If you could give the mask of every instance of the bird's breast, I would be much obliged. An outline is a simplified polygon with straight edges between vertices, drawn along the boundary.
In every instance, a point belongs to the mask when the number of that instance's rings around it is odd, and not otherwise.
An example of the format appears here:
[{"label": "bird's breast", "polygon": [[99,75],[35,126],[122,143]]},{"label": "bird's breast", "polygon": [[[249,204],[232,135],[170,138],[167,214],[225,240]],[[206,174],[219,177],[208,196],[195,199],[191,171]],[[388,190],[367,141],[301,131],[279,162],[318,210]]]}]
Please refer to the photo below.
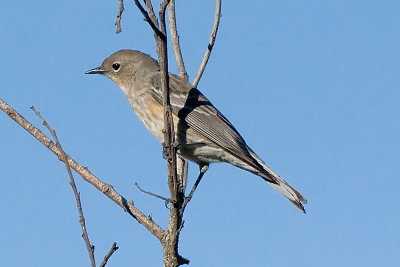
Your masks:
[{"label": "bird's breast", "polygon": [[163,135],[162,130],[164,125],[163,118],[163,107],[157,102],[149,95],[141,95],[136,97],[132,96],[128,98],[130,104],[132,108],[138,117],[148,130],[161,142],[163,142]]}]

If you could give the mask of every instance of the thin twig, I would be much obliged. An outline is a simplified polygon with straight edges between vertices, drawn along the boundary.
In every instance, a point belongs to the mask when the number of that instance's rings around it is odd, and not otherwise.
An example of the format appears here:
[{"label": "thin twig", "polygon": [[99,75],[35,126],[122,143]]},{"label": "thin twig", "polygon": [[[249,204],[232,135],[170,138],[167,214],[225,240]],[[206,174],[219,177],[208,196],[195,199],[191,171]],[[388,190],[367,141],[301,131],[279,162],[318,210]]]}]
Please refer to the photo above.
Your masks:
[{"label": "thin twig", "polygon": [[216,9],[214,23],[213,29],[210,38],[209,44],[207,48],[202,61],[196,77],[193,82],[194,87],[198,87],[197,86],[204,71],[210,56],[212,49],[214,45],[217,33],[220,20],[221,16],[221,0],[216,0]]},{"label": "thin twig", "polygon": [[70,179],[70,184],[73,190],[76,201],[77,207],[79,214],[79,221],[81,225],[82,231],[82,236],[85,242],[89,256],[92,267],[95,267],[94,246],[90,244],[89,237],[87,233],[85,221],[79,193],[78,192],[76,186],[68,160],[64,150],[63,150],[55,132],[41,115],[32,105],[31,110],[37,115],[42,122],[42,124],[46,127],[53,137],[56,146],[60,152],[60,160],[64,162]]},{"label": "thin twig", "polygon": [[152,21],[157,27],[158,28],[159,26],[157,18],[155,14],[153,6],[150,0],[144,0],[145,3],[150,17]]},{"label": "thin twig", "polygon": [[[148,13],[143,7],[138,0],[134,0],[135,4],[139,9],[143,15],[145,19],[145,20],[150,26],[157,35],[162,36],[165,38],[165,34],[161,32],[158,28],[158,22],[153,22],[153,21],[150,17]],[[145,0],[148,1],[150,0]]]},{"label": "thin twig", "polygon": [[141,188],[137,182],[135,182],[135,186],[142,192],[146,194],[150,195],[165,201],[166,203],[170,203],[171,201],[170,199],[157,194],[153,193],[149,191],[147,191]]},{"label": "thin twig", "polygon": [[119,247],[118,247],[116,242],[115,241],[107,254],[106,254],[102,262],[99,267],[105,267],[109,259],[112,255]]},{"label": "thin twig", "polygon": [[[160,240],[163,240],[165,236],[165,231],[152,220],[148,218],[145,214],[135,207],[132,201],[129,202],[110,185],[105,183],[99,179],[85,167],[78,163],[66,154],[68,160],[69,166],[82,176],[83,179],[94,186],[118,205],[147,229],[156,237]],[[0,100],[0,109],[13,120],[27,131],[46,147],[50,150],[60,159],[62,154],[60,150],[46,135],[24,118],[16,111],[1,99]]]},{"label": "thin twig", "polygon": [[122,31],[121,26],[121,22],[122,14],[124,10],[124,7],[123,0],[119,0],[119,10],[117,15],[117,19],[115,23],[116,27],[117,25],[116,34],[117,34],[121,32]]},{"label": "thin twig", "polygon": [[179,41],[179,36],[177,32],[176,18],[175,13],[175,0],[171,0],[168,9],[169,21],[169,25],[171,37],[172,42],[178,69],[181,77],[187,81],[188,81],[188,75],[185,68],[183,58]]},{"label": "thin twig", "polygon": [[200,166],[200,171],[199,175],[194,184],[188,196],[186,197],[185,198],[180,211],[182,215],[187,205],[192,198],[195,191],[205,173],[208,169],[208,165],[203,165],[205,166]]}]

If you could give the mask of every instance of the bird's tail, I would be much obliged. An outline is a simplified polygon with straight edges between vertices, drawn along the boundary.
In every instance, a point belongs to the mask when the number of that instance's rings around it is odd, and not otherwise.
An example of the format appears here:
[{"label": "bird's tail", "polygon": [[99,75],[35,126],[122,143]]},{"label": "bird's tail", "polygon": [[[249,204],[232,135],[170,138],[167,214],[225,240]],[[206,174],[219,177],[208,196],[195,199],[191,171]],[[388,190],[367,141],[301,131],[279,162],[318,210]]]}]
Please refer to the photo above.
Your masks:
[{"label": "bird's tail", "polygon": [[268,182],[269,182],[271,186],[281,193],[298,208],[305,214],[305,210],[303,204],[307,204],[307,200],[295,189],[291,186],[277,174],[264,163],[252,150],[249,151],[252,156],[259,164],[263,169],[258,171],[256,174],[264,178]]},{"label": "bird's tail", "polygon": [[307,204],[307,200],[295,189],[291,186],[284,180],[278,176],[276,178],[275,176],[276,182],[277,183],[271,182],[269,184],[281,193],[288,199],[298,208],[304,213],[306,213],[303,204]]}]

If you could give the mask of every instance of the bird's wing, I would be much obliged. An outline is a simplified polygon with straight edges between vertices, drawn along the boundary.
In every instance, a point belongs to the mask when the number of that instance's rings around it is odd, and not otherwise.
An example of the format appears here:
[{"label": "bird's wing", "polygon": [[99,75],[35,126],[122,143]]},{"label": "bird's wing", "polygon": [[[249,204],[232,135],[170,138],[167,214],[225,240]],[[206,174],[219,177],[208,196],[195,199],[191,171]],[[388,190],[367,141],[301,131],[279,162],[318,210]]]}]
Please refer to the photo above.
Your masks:
[{"label": "bird's wing", "polygon": [[[274,188],[280,192],[302,211],[305,212],[304,208],[302,204],[307,202],[305,198],[295,189],[264,164],[246,144],[244,140],[233,126],[211,103],[200,91],[193,87],[187,82],[174,75],[170,74],[170,100],[174,114],[186,122],[188,126],[228,152],[237,157],[260,172],[254,172],[259,175],[271,184]],[[162,96],[161,85],[152,86],[153,97],[161,104],[162,102]]]},{"label": "bird's wing", "polygon": [[[257,169],[262,170],[264,169],[251,155],[244,140],[230,122],[212,104],[200,91],[192,87],[189,83],[174,75],[170,74],[170,100],[173,111],[173,113],[186,122],[188,126],[204,136],[211,141],[244,161]],[[161,85],[153,85],[152,91],[153,97],[161,104],[162,102],[162,94]]]}]

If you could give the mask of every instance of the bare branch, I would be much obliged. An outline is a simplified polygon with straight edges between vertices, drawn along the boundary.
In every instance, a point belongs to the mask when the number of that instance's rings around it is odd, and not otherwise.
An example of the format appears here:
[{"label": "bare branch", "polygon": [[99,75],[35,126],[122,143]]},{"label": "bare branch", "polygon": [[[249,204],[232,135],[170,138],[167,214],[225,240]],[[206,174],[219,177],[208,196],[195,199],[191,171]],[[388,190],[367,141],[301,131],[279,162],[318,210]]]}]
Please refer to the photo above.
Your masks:
[{"label": "bare branch", "polygon": [[105,256],[102,263],[101,263],[99,267],[105,267],[109,259],[112,255],[119,247],[118,247],[116,242],[115,241],[109,251]]},{"label": "bare branch", "polygon": [[117,25],[116,34],[117,34],[121,32],[122,31],[121,26],[121,20],[122,14],[124,10],[124,7],[123,0],[119,0],[119,9],[116,22],[115,23],[116,27]]},{"label": "bare branch", "polygon": [[[167,156],[168,172],[168,183],[172,202],[170,208],[170,212],[168,228],[165,242],[163,242],[164,260],[164,266],[178,266],[185,263],[187,264],[189,261],[179,255],[178,250],[179,234],[182,222],[182,215],[180,212],[184,199],[184,194],[183,189],[177,178],[177,149],[175,143],[175,136],[171,104],[170,104],[168,67],[167,54],[167,39],[156,38],[158,51],[159,61],[161,68],[161,79],[163,94],[164,120],[164,151],[168,152]],[[166,8],[169,3],[169,0],[165,0],[161,3],[159,13],[160,29],[164,34],[166,33],[165,18],[165,12]]]},{"label": "bare branch", "polygon": [[[118,205],[145,227],[155,236],[160,240],[164,239],[165,234],[164,230],[159,226],[155,222],[134,206],[133,202],[129,202],[122,196],[110,185],[105,183],[99,179],[86,168],[78,163],[66,154],[69,166],[82,176],[83,179],[94,186]],[[8,116],[21,126],[51,151],[60,159],[62,154],[58,147],[44,134],[39,130],[1,99],[0,100],[0,109],[4,111]]]},{"label": "bare branch", "polygon": [[[177,198],[176,194],[177,190],[177,181],[176,158],[175,134],[174,129],[172,110],[170,102],[170,93],[169,82],[168,67],[167,46],[166,39],[164,39],[159,36],[159,38],[156,38],[157,46],[157,51],[160,65],[161,69],[161,82],[163,94],[164,120],[164,155],[167,159],[168,165],[168,182],[170,187],[171,197],[172,202],[175,203],[177,202]],[[166,38],[165,11],[167,6],[170,0],[165,0],[161,3],[159,12],[160,26],[160,30]]]},{"label": "bare branch", "polygon": [[169,25],[171,37],[172,42],[176,60],[179,72],[181,77],[188,81],[188,75],[185,68],[181,50],[179,42],[179,36],[177,32],[176,20],[175,11],[175,0],[171,0],[168,9],[169,21]]},{"label": "bare branch", "polygon": [[180,211],[182,215],[188,203],[191,199],[193,196],[193,195],[203,176],[208,169],[208,165],[201,165],[200,167],[200,171],[199,175],[194,184],[188,196],[186,198],[185,196],[184,202]]},{"label": "bare branch", "polygon": [[[175,11],[175,0],[171,0],[168,8],[169,20],[169,25],[172,43],[174,51],[178,69],[181,77],[187,81],[189,77],[185,68],[183,58],[179,41],[179,36],[177,30]],[[187,181],[187,174],[188,162],[184,159],[178,156],[177,161],[177,168],[178,180],[181,185],[182,191],[185,192],[186,185]]]},{"label": "bare branch", "polygon": [[92,267],[95,267],[94,246],[90,243],[86,228],[85,220],[81,203],[80,196],[77,190],[74,178],[73,177],[71,169],[68,162],[67,157],[57,137],[56,133],[50,126],[37,110],[31,105],[31,110],[38,116],[42,123],[49,131],[53,137],[56,147],[60,150],[60,155],[59,159],[64,162],[70,179],[70,184],[73,190],[76,201],[77,207],[79,214],[79,221],[81,226],[82,232],[82,236],[85,242],[86,246],[89,256]]},{"label": "bare branch", "polygon": [[[180,208],[184,200],[184,194],[177,178],[177,162],[174,127],[172,114],[172,110],[170,102],[167,48],[167,41],[165,19],[165,12],[170,0],[165,0],[160,4],[159,17],[159,27],[156,31],[153,26],[157,48],[158,59],[161,71],[161,85],[163,93],[164,121],[164,127],[163,131],[164,137],[163,150],[164,156],[167,160],[168,172],[168,183],[171,196],[171,202],[168,229],[166,232],[165,238],[161,241],[163,247],[164,257],[164,266],[177,266],[189,262],[188,260],[180,256],[178,252],[178,243],[180,230],[182,221],[182,217],[180,213]],[[150,0],[146,0],[147,9],[151,17],[154,12],[152,8]],[[147,12],[142,14],[146,17]]]},{"label": "bare branch", "polygon": [[159,27],[158,20],[155,14],[152,3],[151,4],[151,0],[144,0],[145,3],[148,11],[150,13],[149,15],[152,21],[157,27],[158,30]]},{"label": "bare branch", "polygon": [[165,201],[166,203],[167,204],[171,202],[171,200],[170,199],[157,194],[153,193],[149,191],[147,191],[141,188],[137,182],[135,182],[135,186],[142,192],[146,194],[150,195]]},{"label": "bare branch", "polygon": [[[161,38],[166,38],[164,34],[158,29],[158,25],[157,18],[154,22],[152,19],[149,15],[148,13],[143,7],[138,0],[134,0],[135,4],[139,9],[143,15],[145,19],[145,20],[150,26],[152,28],[156,35],[161,36],[163,37]],[[149,0],[145,0],[149,2],[151,1]],[[153,12],[154,14],[154,11]]]},{"label": "bare branch", "polygon": [[214,23],[213,29],[210,38],[209,44],[205,53],[199,69],[197,74],[193,82],[194,87],[198,87],[197,86],[204,71],[210,56],[212,49],[214,45],[219,24],[221,16],[221,0],[216,0],[216,9]]}]

